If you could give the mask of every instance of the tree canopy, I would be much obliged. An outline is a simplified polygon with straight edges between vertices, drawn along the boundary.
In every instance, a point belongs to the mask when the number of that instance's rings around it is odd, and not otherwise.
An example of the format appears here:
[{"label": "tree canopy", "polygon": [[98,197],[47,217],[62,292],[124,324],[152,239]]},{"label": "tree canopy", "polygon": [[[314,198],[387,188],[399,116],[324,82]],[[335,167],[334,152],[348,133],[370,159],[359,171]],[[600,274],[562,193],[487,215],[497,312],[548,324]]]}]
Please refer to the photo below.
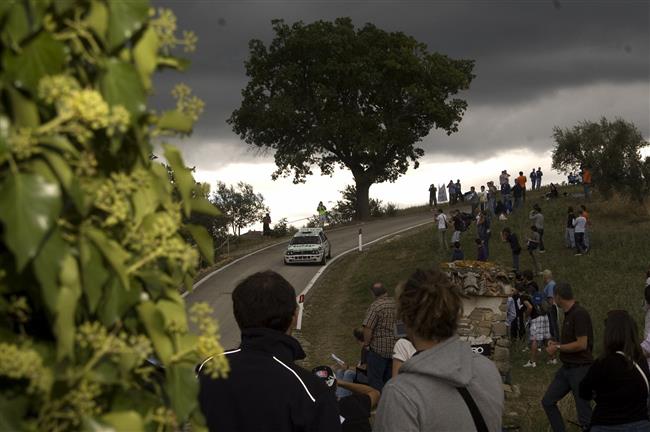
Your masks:
[{"label": "tree canopy", "polygon": [[218,182],[217,189],[213,194],[211,200],[214,204],[225,216],[233,231],[233,235],[239,235],[243,228],[261,220],[267,210],[264,204],[264,199],[262,195],[254,192],[253,186],[244,182],[238,182],[236,187],[232,185],[229,186],[222,182]]},{"label": "tree canopy", "polygon": [[449,97],[468,88],[472,79],[473,61],[452,59],[442,54],[427,52],[427,46],[400,32],[387,32],[371,24],[356,29],[349,18],[338,18],[334,22],[320,21],[305,25],[301,21],[289,26],[281,20],[272,21],[275,37],[268,47],[260,40],[252,40],[249,45],[251,55],[245,65],[250,80],[244,90],[241,106],[232,113],[229,122],[245,142],[254,146],[273,150],[277,169],[272,177],[293,175],[295,182],[303,182],[316,165],[324,175],[331,175],[336,167],[348,168],[354,176],[358,198],[357,216],[364,219],[369,215],[368,192],[371,185],[378,182],[393,181],[406,172],[412,162],[415,168],[424,151],[415,145],[435,127],[449,134],[456,132],[467,105],[463,99]]},{"label": "tree canopy", "polygon": [[640,150],[649,145],[644,139],[638,128],[632,123],[618,118],[611,122],[603,117],[598,122],[588,121],[581,122],[571,128],[554,128],[553,136],[556,142],[552,157],[552,168],[562,172],[576,171],[583,167],[590,169],[592,174],[595,187],[606,196],[610,196],[614,191],[637,200],[642,200],[647,197],[650,190],[650,158],[642,159]]}]

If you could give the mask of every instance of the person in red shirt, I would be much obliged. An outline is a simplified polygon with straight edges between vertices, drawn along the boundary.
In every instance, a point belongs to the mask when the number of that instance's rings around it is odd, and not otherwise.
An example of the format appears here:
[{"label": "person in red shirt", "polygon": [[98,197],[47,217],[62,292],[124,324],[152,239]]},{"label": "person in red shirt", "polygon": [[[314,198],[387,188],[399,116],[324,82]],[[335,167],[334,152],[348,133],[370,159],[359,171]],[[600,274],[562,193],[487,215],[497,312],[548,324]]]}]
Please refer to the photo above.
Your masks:
[{"label": "person in red shirt", "polygon": [[524,203],[526,200],[526,184],[527,180],[526,176],[524,176],[522,171],[520,171],[518,176],[515,181],[519,184],[522,190],[522,197]]},{"label": "person in red shirt", "polygon": [[587,200],[591,199],[590,198],[590,192],[592,181],[592,177],[591,172],[589,168],[583,166],[582,169],[582,180],[585,198]]}]

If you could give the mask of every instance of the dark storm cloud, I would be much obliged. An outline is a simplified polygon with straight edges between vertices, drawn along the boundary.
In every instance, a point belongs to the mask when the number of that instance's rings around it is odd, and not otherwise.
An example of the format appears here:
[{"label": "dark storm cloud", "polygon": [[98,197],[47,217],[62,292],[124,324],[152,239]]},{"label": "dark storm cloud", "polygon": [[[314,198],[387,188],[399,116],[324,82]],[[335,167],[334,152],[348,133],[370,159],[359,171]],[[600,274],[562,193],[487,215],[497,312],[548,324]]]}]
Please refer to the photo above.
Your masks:
[{"label": "dark storm cloud", "polygon": [[[649,4],[645,1],[460,1],[320,1],[240,1],[234,2],[186,0],[156,3],[174,9],[180,29],[193,29],[199,36],[199,49],[191,56],[192,66],[185,75],[165,74],[159,79],[159,95],[155,99],[156,104],[171,104],[163,95],[178,80],[188,83],[206,102],[206,110],[196,128],[194,136],[181,146],[188,159],[207,168],[232,161],[258,158],[236,136],[225,121],[239,104],[241,90],[247,83],[243,61],[247,60],[249,39],[257,38],[269,42],[272,36],[270,20],[280,17],[289,23],[299,20],[310,22],[320,19],[329,20],[342,16],[351,16],[357,26],[369,21],[386,30],[403,32],[426,44],[430,49],[453,57],[474,59],[476,77],[469,91],[463,94],[473,109],[487,116],[519,107],[526,107],[559,92],[601,84],[622,85],[638,84],[640,91],[631,105],[641,110],[634,118],[640,118],[642,131],[648,136],[650,109],[650,41]],[[486,141],[480,146],[474,138],[485,136],[485,131],[471,128],[486,127],[491,121],[475,119],[461,124],[461,134],[447,139],[436,133],[424,140],[425,149],[437,148],[439,152],[446,153],[452,148],[457,155],[477,155],[483,153]],[[531,132],[523,143],[548,138],[551,129],[538,130],[532,119]],[[492,153],[515,146],[506,138],[507,132],[490,143]],[[596,106],[583,113],[581,118],[598,118],[602,112]],[[548,113],[538,112],[540,118]]]}]

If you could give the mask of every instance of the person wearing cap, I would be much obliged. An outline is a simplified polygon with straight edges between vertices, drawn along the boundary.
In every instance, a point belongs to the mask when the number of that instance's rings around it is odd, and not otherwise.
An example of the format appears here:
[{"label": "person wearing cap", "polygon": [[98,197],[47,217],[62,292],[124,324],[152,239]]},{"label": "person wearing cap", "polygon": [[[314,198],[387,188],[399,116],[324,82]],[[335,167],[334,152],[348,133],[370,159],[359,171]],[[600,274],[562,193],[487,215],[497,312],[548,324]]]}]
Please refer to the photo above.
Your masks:
[{"label": "person wearing cap", "polygon": [[196,368],[199,381],[199,405],[210,431],[246,432],[288,432],[301,431],[320,432],[341,431],[341,425],[336,398],[321,381],[309,371],[298,366],[293,362],[306,358],[305,354],[298,341],[290,335],[297,319],[297,307],[294,289],[288,281],[274,271],[254,273],[239,283],[232,294],[234,317],[241,331],[241,345],[236,349],[225,351],[230,370],[227,376],[213,379],[203,366],[213,358],[207,359]]},{"label": "person wearing cap", "polygon": [[347,390],[352,394],[342,397],[337,397],[342,432],[371,432],[370,418],[372,410],[376,407],[380,397],[379,391],[367,385],[349,382],[341,380],[337,380],[333,370],[328,366],[319,366],[312,370],[313,374],[325,383],[332,393],[336,395],[338,386]]}]

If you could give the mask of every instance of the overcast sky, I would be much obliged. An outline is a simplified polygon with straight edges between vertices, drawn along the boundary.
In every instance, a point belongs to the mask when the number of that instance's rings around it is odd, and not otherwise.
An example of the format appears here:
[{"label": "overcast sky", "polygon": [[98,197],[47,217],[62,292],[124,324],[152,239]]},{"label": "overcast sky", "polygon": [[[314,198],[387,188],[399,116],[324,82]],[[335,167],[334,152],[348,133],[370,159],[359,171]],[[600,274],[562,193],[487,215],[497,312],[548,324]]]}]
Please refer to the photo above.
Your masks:
[{"label": "overcast sky", "polygon": [[[179,28],[195,30],[199,38],[198,51],[191,55],[192,67],[183,75],[167,72],[159,76],[155,104],[171,104],[165,96],[174,82],[185,81],[206,103],[206,111],[196,126],[194,135],[179,144],[189,165],[196,165],[199,179],[212,182],[246,180],[265,195],[277,219],[283,216],[296,217],[312,212],[318,200],[333,201],[338,197],[338,190],[351,181],[351,176],[343,171],[335,174],[334,179],[311,177],[306,185],[287,190],[291,181],[271,182],[270,175],[274,168],[271,155],[261,155],[250,150],[232,131],[225,121],[241,102],[241,91],[247,83],[244,62],[248,57],[248,41],[259,38],[267,43],[272,39],[271,19],[281,18],[290,23],[300,20],[306,23],[349,16],[358,27],[369,21],[386,30],[403,32],[426,44],[429,49],[454,57],[475,60],[475,77],[470,89],[462,94],[469,104],[458,133],[448,136],[435,130],[420,144],[427,152],[418,171],[411,170],[395,184],[372,186],[371,196],[408,205],[423,200],[429,183],[441,183],[459,177],[477,185],[497,176],[502,167],[516,172],[541,165],[550,179],[559,177],[550,170],[551,133],[554,126],[569,127],[581,120],[620,117],[635,123],[647,138],[650,134],[650,1],[607,1],[523,0],[501,1],[215,1],[179,0],[153,3],[172,8],[177,15]],[[287,195],[295,197],[289,209]]]}]

